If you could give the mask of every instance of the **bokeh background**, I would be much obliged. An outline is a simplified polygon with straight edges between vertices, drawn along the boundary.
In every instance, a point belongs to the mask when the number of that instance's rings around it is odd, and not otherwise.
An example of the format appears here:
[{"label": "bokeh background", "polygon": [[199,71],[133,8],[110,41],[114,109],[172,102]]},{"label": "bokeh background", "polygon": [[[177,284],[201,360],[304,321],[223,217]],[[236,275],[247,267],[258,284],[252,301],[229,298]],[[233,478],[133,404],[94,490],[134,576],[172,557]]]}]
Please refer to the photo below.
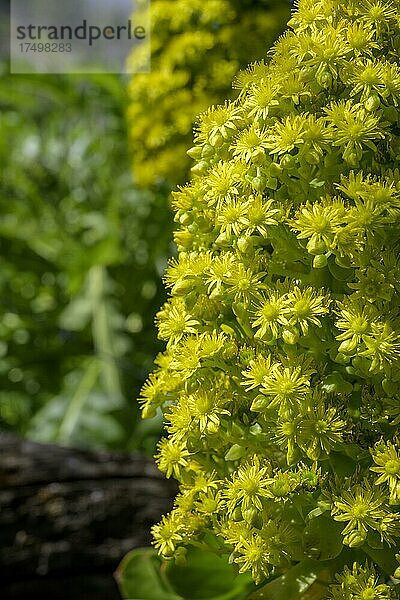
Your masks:
[{"label": "bokeh background", "polygon": [[152,454],[162,426],[160,416],[141,422],[136,399],[161,345],[156,338],[154,316],[166,298],[161,279],[169,256],[174,254],[169,193],[177,184],[183,184],[190,174],[187,154],[197,114],[235,94],[230,84],[234,74],[251,61],[262,58],[284,28],[290,13],[287,0],[152,0],[152,71],[134,77],[110,75],[9,75],[6,44],[7,2],[1,2],[2,20],[0,83],[0,157],[2,172],[0,186],[0,428],[35,440],[82,447],[107,448]]},{"label": "bokeh background", "polygon": [[164,194],[137,189],[132,181],[125,115],[127,107],[126,82],[117,76],[21,76],[2,74],[0,85],[0,148],[2,169],[0,239],[1,253],[0,284],[1,288],[0,323],[0,425],[36,440],[83,446],[94,446],[142,450],[144,432],[138,423],[135,399],[158,348],[153,326],[154,311],[164,299],[160,277],[170,252],[171,215]]}]

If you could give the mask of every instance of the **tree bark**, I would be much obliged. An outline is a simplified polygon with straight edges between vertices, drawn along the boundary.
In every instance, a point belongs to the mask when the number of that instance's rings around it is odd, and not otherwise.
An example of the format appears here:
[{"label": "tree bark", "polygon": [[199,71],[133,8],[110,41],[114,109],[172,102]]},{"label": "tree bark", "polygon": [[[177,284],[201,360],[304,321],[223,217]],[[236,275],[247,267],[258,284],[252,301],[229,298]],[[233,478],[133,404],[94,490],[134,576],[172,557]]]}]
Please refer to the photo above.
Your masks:
[{"label": "tree bark", "polygon": [[119,597],[111,575],[124,555],[130,549],[150,544],[150,527],[171,507],[176,490],[174,483],[164,479],[150,459],[141,456],[82,450],[35,443],[7,434],[0,434],[0,589],[6,599],[51,598],[55,600],[86,598],[84,600],[110,600]]}]

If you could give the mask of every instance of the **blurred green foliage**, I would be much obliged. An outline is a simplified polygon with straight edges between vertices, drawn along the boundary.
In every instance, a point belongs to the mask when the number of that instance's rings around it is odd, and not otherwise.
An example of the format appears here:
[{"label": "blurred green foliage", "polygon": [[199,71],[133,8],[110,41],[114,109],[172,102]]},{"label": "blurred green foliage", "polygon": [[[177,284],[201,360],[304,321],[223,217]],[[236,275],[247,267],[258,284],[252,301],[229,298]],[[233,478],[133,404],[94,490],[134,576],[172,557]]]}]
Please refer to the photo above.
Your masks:
[{"label": "blurred green foliage", "polygon": [[[258,0],[255,7],[247,0],[237,0],[231,5],[224,0],[207,4],[207,11],[199,0],[180,0],[179,5],[169,0],[157,0],[152,8],[152,73],[135,76],[131,81],[113,75],[89,76],[9,75],[0,67],[0,157],[2,169],[0,188],[0,427],[40,440],[74,445],[134,449],[152,453],[161,428],[161,418],[140,421],[136,399],[161,345],[156,339],[153,317],[166,298],[160,279],[168,256],[172,254],[172,219],[167,198],[172,184],[183,180],[190,161],[186,154],[196,113],[227,97],[232,73],[266,49],[283,28],[289,13],[289,3],[278,0]],[[136,182],[153,188],[151,192],[134,186],[131,173],[132,157]]]},{"label": "blurred green foliage", "polygon": [[159,346],[155,339],[153,321],[155,309],[165,300],[160,281],[171,239],[169,210],[161,189],[159,195],[136,190],[132,182],[126,135],[126,82],[116,76],[12,76],[2,73],[0,90],[0,157],[2,168],[0,188],[1,217],[0,224],[0,426],[38,440],[72,444],[138,449],[150,452],[159,430],[159,423],[143,424],[134,418],[137,411],[135,399]]}]

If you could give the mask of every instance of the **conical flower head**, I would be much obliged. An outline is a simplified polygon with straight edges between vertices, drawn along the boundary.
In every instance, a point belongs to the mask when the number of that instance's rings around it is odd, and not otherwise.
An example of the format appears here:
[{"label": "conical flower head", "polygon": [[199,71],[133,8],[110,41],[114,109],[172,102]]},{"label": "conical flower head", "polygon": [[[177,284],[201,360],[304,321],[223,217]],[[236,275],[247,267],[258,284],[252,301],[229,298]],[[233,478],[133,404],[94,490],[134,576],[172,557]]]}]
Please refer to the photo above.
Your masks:
[{"label": "conical flower head", "polygon": [[[400,222],[400,175],[397,164],[400,154],[400,35],[399,2],[386,0],[300,0],[291,20],[289,31],[279,39],[270,55],[237,75],[233,84],[239,91],[236,100],[210,109],[200,117],[191,155],[198,157],[191,182],[174,194],[178,257],[166,275],[172,297],[159,315],[160,332],[174,331],[173,307],[180,306],[182,328],[171,338],[154,377],[161,392],[143,403],[164,407],[170,439],[188,454],[179,475],[181,490],[173,514],[188,527],[180,530],[180,545],[213,537],[241,569],[250,571],[257,581],[284,573],[306,557],[332,561],[347,545],[349,567],[370,548],[381,548],[394,563],[394,547],[399,541],[398,493],[400,345]],[[214,514],[207,517],[198,508],[206,488],[198,486],[199,477],[220,493]],[[372,583],[385,599],[390,592],[378,582],[385,574],[378,562]],[[198,427],[199,410],[204,410],[204,426]],[[167,462],[161,447],[159,458],[161,467]],[[355,566],[354,578],[364,571]],[[355,593],[345,598],[367,598]],[[342,598],[336,584],[334,597]]]}]

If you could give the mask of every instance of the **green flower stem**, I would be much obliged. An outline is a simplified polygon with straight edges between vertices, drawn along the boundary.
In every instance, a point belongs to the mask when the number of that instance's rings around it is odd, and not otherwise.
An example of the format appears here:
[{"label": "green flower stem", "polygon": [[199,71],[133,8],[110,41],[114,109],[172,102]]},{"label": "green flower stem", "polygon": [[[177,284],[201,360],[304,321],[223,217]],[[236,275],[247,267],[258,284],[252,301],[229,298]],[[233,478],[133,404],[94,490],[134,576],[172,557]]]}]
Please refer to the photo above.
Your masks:
[{"label": "green flower stem", "polygon": [[92,334],[96,351],[101,361],[101,375],[103,383],[109,397],[113,399],[113,404],[118,405],[122,402],[123,398],[119,373],[115,363],[115,352],[112,328],[108,312],[108,308],[106,284],[107,276],[106,268],[101,265],[95,265],[90,270],[88,275],[89,285],[89,294],[92,300],[93,311],[92,324]]},{"label": "green flower stem", "polygon": [[97,358],[94,358],[89,364],[69,404],[59,428],[59,432],[56,441],[62,443],[67,443],[71,437],[80,415],[82,408],[86,401],[88,395],[96,383],[100,370],[100,364]]}]

